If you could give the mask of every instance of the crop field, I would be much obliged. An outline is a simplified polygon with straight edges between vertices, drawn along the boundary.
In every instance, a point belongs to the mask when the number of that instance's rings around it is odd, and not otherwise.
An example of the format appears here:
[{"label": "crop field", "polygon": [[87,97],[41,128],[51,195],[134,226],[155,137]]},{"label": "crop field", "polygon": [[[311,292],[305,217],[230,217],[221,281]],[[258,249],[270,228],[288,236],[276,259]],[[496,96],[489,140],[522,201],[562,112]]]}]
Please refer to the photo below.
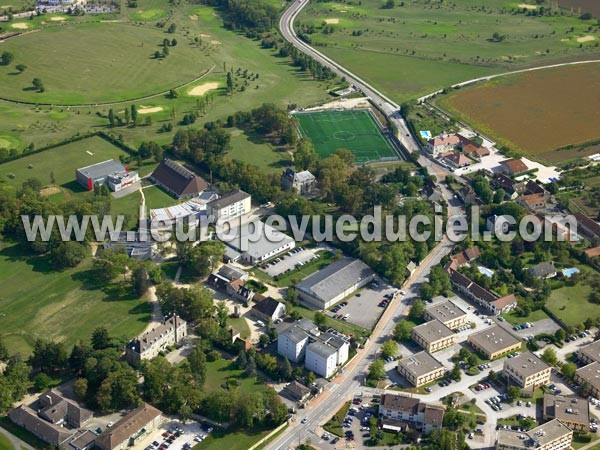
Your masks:
[{"label": "crop field", "polygon": [[559,0],[559,5],[564,8],[573,8],[573,10],[577,12],[581,11],[583,13],[588,12],[592,14],[596,18],[600,18],[600,3],[596,0]]},{"label": "crop field", "polygon": [[366,110],[356,110],[352,111],[325,111],[294,114],[298,120],[301,134],[311,139],[316,151],[322,159],[341,149],[348,149],[354,154],[356,163],[364,163],[372,161],[379,161],[385,158],[397,158],[396,154],[391,144],[382,132],[370,111]]},{"label": "crop field", "polygon": [[99,137],[92,137],[18,159],[0,165],[0,180],[16,188],[29,178],[36,178],[44,185],[51,184],[50,174],[53,173],[57,185],[69,192],[80,192],[84,189],[75,181],[75,172],[77,168],[114,158],[118,160],[120,155],[128,154]]},{"label": "crop field", "polygon": [[[180,35],[177,45],[169,47],[169,55],[165,58],[154,58],[154,52],[162,51],[163,39],[172,40],[175,36],[154,28],[115,23],[94,23],[90,24],[73,24],[57,27],[50,27],[8,40],[2,44],[2,50],[14,54],[13,64],[0,67],[0,97],[16,100],[38,103],[75,104],[125,100],[165,91],[170,88],[194,79],[210,68],[212,64],[199,49],[189,44]],[[39,77],[46,91],[40,92],[34,88],[31,81]],[[15,68],[19,63],[28,66],[24,73],[19,73]]]},{"label": "crop field", "polygon": [[[554,60],[583,57],[600,53],[600,28],[594,20],[581,20],[578,13],[567,10],[552,10],[552,15],[524,14],[523,11],[541,9],[532,1],[480,0],[460,0],[452,2],[431,2],[427,0],[395,1],[395,7],[384,9],[382,0],[364,0],[360,2],[344,0],[338,2],[311,2],[299,16],[297,26],[321,51],[372,83],[399,102],[411,99],[451,84],[491,73],[498,73],[525,66],[542,65]],[[547,1],[543,6],[547,12],[549,7]]]},{"label": "crop field", "polygon": [[50,270],[49,256],[38,256],[25,254],[19,245],[1,243],[0,251],[0,334],[11,352],[20,352],[24,355],[28,355],[36,338],[41,337],[63,341],[70,345],[79,340],[87,340],[94,329],[99,326],[104,326],[114,335],[130,338],[142,331],[150,317],[150,309],[147,302],[134,298],[126,292],[122,292],[114,286],[101,285],[96,279],[89,260],[84,262],[76,268],[62,271]]},{"label": "crop field", "polygon": [[[583,64],[523,73],[505,77],[450,93],[438,101],[443,108],[504,145],[520,152],[555,162],[581,157],[597,152],[597,147],[581,148],[583,144],[600,138],[600,112],[597,99],[600,94],[600,64]],[[571,145],[575,147],[564,150],[556,150]]]}]

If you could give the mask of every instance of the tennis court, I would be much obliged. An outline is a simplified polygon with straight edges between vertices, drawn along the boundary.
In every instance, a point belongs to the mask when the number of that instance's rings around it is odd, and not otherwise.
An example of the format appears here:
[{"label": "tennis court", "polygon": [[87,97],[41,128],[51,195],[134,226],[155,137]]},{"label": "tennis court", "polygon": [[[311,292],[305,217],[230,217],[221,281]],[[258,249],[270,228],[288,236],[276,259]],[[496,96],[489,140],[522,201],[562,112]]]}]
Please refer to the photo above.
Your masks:
[{"label": "tennis court", "polygon": [[311,139],[315,149],[321,158],[325,158],[339,149],[346,148],[354,154],[356,163],[364,163],[374,161],[397,159],[397,155],[389,140],[385,137],[381,129],[370,111],[366,109],[360,110],[328,111],[295,113],[294,117],[298,120],[301,135]]}]

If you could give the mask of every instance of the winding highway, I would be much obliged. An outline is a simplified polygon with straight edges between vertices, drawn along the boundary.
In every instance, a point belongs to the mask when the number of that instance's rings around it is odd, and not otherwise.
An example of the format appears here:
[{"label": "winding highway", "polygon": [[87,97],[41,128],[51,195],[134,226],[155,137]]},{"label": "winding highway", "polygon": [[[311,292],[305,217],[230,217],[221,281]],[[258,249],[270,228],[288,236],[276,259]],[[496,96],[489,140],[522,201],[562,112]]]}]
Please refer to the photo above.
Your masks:
[{"label": "winding highway", "polygon": [[361,91],[375,103],[397,127],[398,131],[398,139],[408,152],[418,151],[420,147],[409,131],[407,124],[400,114],[400,106],[391,99],[371,85],[330,58],[312,47],[299,38],[294,29],[294,20],[305,6],[309,3],[309,0],[297,0],[284,12],[280,19],[280,30],[284,38],[298,49],[304,53],[330,69],[340,77],[345,77],[347,81]]}]

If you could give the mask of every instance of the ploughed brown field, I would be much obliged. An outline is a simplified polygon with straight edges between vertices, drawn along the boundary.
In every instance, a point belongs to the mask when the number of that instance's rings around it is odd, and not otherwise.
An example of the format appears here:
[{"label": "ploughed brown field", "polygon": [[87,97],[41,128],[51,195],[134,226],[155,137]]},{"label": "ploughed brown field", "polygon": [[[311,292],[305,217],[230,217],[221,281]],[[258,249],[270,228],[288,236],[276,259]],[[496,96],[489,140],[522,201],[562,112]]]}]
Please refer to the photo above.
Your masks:
[{"label": "ploughed brown field", "polygon": [[582,13],[588,12],[592,14],[596,18],[600,18],[600,1],[596,0],[559,0],[559,6],[565,8],[573,8],[576,10],[580,9]]},{"label": "ploughed brown field", "polygon": [[[581,145],[600,140],[600,63],[592,63],[527,72],[502,78],[453,92],[440,100],[440,106],[503,145],[526,154],[536,155],[551,162],[558,162],[591,154],[597,152],[597,147]],[[575,145],[572,149],[556,150],[569,145]]]}]

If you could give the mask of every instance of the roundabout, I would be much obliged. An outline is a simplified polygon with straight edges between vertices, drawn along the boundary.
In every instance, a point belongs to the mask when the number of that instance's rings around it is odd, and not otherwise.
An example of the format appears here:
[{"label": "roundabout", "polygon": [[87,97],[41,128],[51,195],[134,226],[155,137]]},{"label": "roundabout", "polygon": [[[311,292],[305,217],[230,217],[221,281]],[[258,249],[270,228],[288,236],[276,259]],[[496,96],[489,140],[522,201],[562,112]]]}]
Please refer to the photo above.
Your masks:
[{"label": "roundabout", "polygon": [[[119,23],[89,23],[47,27],[38,32],[21,35],[0,44],[0,52],[8,52],[15,55],[11,64],[0,66],[0,98],[16,102],[78,106],[76,105],[117,102],[136,99],[168,90],[197,78],[208,70],[212,64],[202,51],[189,43],[183,36],[168,33],[156,28]],[[155,52],[163,52],[163,40],[169,40],[167,57],[156,57]],[[42,81],[44,90],[36,89],[31,81],[36,78]],[[15,69],[17,65],[25,65],[26,69],[22,73]],[[173,46],[173,38],[177,41]]]}]

